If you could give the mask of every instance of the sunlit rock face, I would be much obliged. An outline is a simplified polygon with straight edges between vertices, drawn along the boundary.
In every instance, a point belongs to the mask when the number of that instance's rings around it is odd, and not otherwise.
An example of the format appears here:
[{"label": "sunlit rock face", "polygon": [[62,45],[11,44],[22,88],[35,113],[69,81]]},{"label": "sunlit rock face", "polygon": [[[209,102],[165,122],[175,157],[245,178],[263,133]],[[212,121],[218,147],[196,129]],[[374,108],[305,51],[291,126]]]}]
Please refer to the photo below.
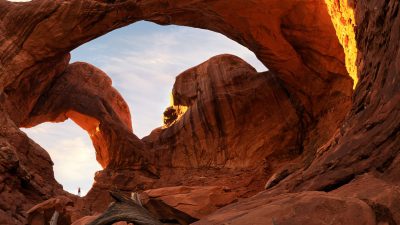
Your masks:
[{"label": "sunlit rock face", "polygon": [[358,50],[356,44],[355,33],[356,19],[355,21],[354,9],[356,0],[325,0],[333,24],[336,30],[337,37],[344,49],[345,53],[346,63],[346,67],[350,75],[354,81],[354,88],[358,81],[357,72],[357,68],[356,63]]},{"label": "sunlit rock face", "polygon": [[[351,177],[375,169],[381,173],[379,177],[394,176],[387,171],[396,168],[394,161],[399,147],[399,115],[398,111],[399,89],[398,77],[399,67],[399,29],[392,29],[400,23],[400,17],[398,13],[400,7],[398,1],[388,1],[384,4],[378,1],[366,3],[357,1],[354,6],[355,20],[357,25],[354,31],[358,47],[357,64],[359,81],[353,97],[353,104],[350,112],[337,135],[320,150],[320,154],[309,168],[302,173],[303,184],[295,189],[330,189],[336,182],[345,181],[349,182]],[[318,170],[319,176],[315,176]],[[334,167],[327,166],[334,165]]]},{"label": "sunlit rock face", "polygon": [[[372,182],[396,187],[398,183],[398,152],[400,148],[399,77],[400,60],[399,47],[400,8],[398,0],[379,1],[261,0],[249,1],[233,0],[122,1],[84,0],[62,1],[45,0],[17,3],[0,0],[0,135],[2,144],[0,148],[0,224],[25,224],[26,212],[31,206],[56,195],[64,194],[60,185],[54,180],[51,160],[46,152],[26,137],[18,128],[31,126],[48,121],[58,122],[70,118],[88,132],[96,149],[97,160],[106,169],[96,174],[94,187],[85,198],[74,200],[75,206],[70,215],[72,222],[80,217],[103,211],[110,201],[106,190],[117,189],[129,192],[172,186],[228,186],[235,197],[247,197],[261,191],[270,176],[279,177],[264,193],[230,205],[199,221],[200,224],[221,223],[245,224],[269,218],[276,224],[304,224],[305,217],[317,221],[331,215],[337,215],[337,220],[347,224],[358,224],[361,217],[365,224],[398,222],[397,216],[381,218],[377,206],[390,216],[396,205],[383,201],[374,195],[348,195],[348,190],[358,191],[357,185]],[[203,28],[219,32],[249,48],[271,71],[259,74],[249,65],[236,57],[226,55],[215,57],[179,75],[173,89],[174,104],[188,107],[186,112],[166,128],[158,128],[141,141],[131,132],[129,111],[123,99],[112,86],[108,76],[93,66],[83,63],[69,64],[69,52],[76,47],[114,29],[144,19],[163,24],[175,24]],[[288,220],[283,210],[299,209],[306,209],[293,220]],[[359,80],[351,100],[353,81],[348,74],[355,78],[355,70]],[[357,176],[370,171],[362,182],[357,183]],[[327,205],[327,211],[317,211],[319,204]],[[337,214],[337,208],[352,208]],[[273,208],[275,204],[283,205],[279,209]],[[279,195],[288,192],[300,193]]]}]

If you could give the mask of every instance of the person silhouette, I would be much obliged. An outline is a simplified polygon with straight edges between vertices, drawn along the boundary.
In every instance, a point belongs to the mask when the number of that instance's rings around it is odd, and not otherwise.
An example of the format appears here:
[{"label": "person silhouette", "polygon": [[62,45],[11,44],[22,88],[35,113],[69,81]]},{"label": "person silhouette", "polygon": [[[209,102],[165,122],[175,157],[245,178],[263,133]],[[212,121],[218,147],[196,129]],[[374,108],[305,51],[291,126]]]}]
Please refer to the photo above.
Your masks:
[{"label": "person silhouette", "polygon": [[78,189],[78,196],[81,196],[81,190],[79,186]]}]

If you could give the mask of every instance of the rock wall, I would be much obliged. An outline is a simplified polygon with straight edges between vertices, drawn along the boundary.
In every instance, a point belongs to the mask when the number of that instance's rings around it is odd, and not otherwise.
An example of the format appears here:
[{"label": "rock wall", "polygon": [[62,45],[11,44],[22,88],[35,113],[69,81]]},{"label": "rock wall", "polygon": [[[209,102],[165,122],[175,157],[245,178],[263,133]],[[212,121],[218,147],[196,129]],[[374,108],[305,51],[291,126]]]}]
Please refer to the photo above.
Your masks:
[{"label": "rock wall", "polygon": [[22,132],[18,128],[5,112],[1,109],[0,114],[0,205],[0,224],[23,224],[26,220],[26,213],[33,203],[38,203],[56,195],[60,194],[69,195],[62,190],[62,186],[58,184],[54,178],[52,167],[53,164],[47,152],[31,140]]},{"label": "rock wall", "polygon": [[177,76],[173,91],[174,103],[188,107],[186,113],[176,122],[171,126],[158,132],[157,136],[153,135],[144,139],[156,153],[157,161],[164,167],[173,167],[196,168],[206,167],[225,168],[253,168],[264,162],[267,157],[274,158],[278,157],[291,159],[299,155],[302,141],[297,134],[300,132],[299,120],[295,109],[281,84],[281,80],[271,72],[257,73],[255,69],[237,57],[225,55],[215,57],[200,65],[188,70]]},{"label": "rock wall", "polygon": [[[278,224],[300,224],[306,218],[319,224],[361,224],[352,219],[363,213],[359,218],[368,219],[362,224],[398,224],[400,220],[397,215],[399,202],[398,197],[398,175],[393,171],[398,171],[398,155],[400,147],[399,122],[399,65],[400,60],[399,47],[399,34],[400,17],[398,13],[400,8],[399,1],[388,1],[358,1],[353,5],[355,17],[355,36],[358,50],[356,67],[359,80],[353,95],[353,103],[352,108],[338,132],[326,145],[322,147],[311,165],[288,177],[275,187],[245,201],[228,206],[196,224],[219,224],[229,221],[230,224],[240,224],[255,218],[261,218],[272,221]],[[355,200],[362,200],[361,205],[348,215],[337,215],[340,202],[334,203],[335,207],[328,207],[328,211],[336,213],[334,217],[325,217],[323,212],[314,211],[310,212],[300,211],[288,218],[284,211],[299,209],[296,205],[290,206],[292,195],[282,194],[288,192],[299,192],[294,196],[303,195],[311,190],[328,192],[330,198],[337,198],[349,204]],[[277,204],[276,197],[285,199],[289,208],[281,209],[272,209]],[[274,212],[266,214],[257,209],[264,206]],[[324,204],[325,200],[319,200],[314,199],[313,203]],[[314,204],[305,204],[305,208],[309,209]],[[337,6],[333,5],[331,10],[337,10]],[[322,192],[316,192],[314,196],[318,196]],[[362,207],[365,211],[361,213]],[[354,199],[344,199],[349,197]]]},{"label": "rock wall", "polygon": [[[46,152],[23,134],[17,127],[30,127],[46,121],[58,122],[71,118],[91,135],[98,161],[105,169],[96,174],[94,187],[85,198],[76,199],[72,220],[104,210],[110,200],[106,192],[115,188],[127,192],[174,186],[228,186],[235,197],[247,197],[261,191],[268,179],[267,191],[225,207],[209,217],[199,220],[200,224],[220,224],[228,221],[233,224],[265,219],[277,224],[300,224],[313,213],[313,222],[337,212],[336,221],[346,224],[356,224],[360,221],[350,218],[365,218],[365,224],[397,221],[396,204],[383,200],[397,194],[398,151],[400,147],[399,78],[399,3],[395,0],[378,1],[262,0],[243,1],[237,0],[214,0],[154,0],[136,1],[74,0],[68,1],[36,0],[26,3],[16,3],[0,0],[0,86],[1,138],[0,167],[2,171],[0,189],[0,223],[21,224],[25,222],[27,208],[58,194],[68,195],[54,179],[51,160]],[[174,24],[209,29],[223,34],[252,50],[270,71],[261,74],[237,57],[227,55],[217,56],[178,75],[173,91],[174,104],[189,107],[184,115],[167,128],[155,130],[141,141],[131,132],[129,111],[123,99],[111,85],[111,80],[100,70],[84,63],[69,64],[69,51],[107,32],[140,20],[147,20],[162,24]],[[379,193],[348,195],[358,184],[385,187],[384,197],[379,197]],[[281,210],[307,208],[291,220]],[[327,205],[327,211],[315,211],[319,204]],[[280,209],[273,209],[274,204],[285,205]],[[268,215],[258,208],[272,210]],[[351,211],[336,211],[347,206]],[[356,60],[353,54],[357,48]]]}]

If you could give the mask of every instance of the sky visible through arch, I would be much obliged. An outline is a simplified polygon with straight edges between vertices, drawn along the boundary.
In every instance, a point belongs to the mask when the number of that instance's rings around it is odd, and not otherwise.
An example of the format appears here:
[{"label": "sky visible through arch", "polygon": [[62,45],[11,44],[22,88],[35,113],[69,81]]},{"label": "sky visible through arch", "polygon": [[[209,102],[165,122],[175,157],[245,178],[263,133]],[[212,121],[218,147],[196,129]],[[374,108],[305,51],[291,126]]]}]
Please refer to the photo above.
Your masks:
[{"label": "sky visible through arch", "polygon": [[[169,96],[176,76],[187,69],[197,65],[216,55],[228,53],[238,56],[260,71],[268,70],[258,60],[253,53],[246,48],[220,34],[206,30],[177,26],[161,26],[148,22],[139,22],[114,31],[81,46],[72,52],[71,62],[81,61],[90,63],[107,73],[113,81],[113,85],[121,94],[130,107],[134,132],[140,138],[146,136],[154,129],[162,125],[162,113],[169,104]],[[54,163],[55,176],[58,182],[62,184],[67,191],[76,194],[79,186],[82,190],[82,194],[86,194],[92,185],[95,172],[102,169],[95,159],[95,152],[89,137],[85,132],[69,120],[63,123],[45,123],[29,129],[23,129],[31,138],[48,151]]]}]

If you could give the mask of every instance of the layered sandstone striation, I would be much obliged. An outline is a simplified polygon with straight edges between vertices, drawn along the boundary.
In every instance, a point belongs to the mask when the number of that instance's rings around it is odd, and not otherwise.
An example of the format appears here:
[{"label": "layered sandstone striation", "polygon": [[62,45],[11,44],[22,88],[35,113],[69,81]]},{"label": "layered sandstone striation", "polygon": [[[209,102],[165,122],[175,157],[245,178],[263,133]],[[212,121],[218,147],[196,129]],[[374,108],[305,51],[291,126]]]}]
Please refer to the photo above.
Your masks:
[{"label": "layered sandstone striation", "polygon": [[[114,189],[126,192],[145,191],[154,199],[200,219],[199,224],[257,224],[260,220],[278,224],[336,224],[363,224],[399,223],[398,204],[400,128],[399,89],[400,56],[399,51],[400,4],[395,0],[380,1],[260,0],[249,1],[205,0],[154,0],[134,1],[76,0],[68,1],[36,0],[25,3],[16,3],[0,0],[0,224],[25,224],[27,217],[26,212],[34,205],[58,195],[66,195],[74,204],[65,216],[73,222],[84,216],[103,212],[111,200],[107,192]],[[158,128],[142,140],[136,137],[131,127],[129,110],[123,98],[112,86],[111,79],[99,69],[85,63],[69,64],[69,52],[80,45],[117,28],[139,21],[146,20],[162,24],[175,24],[207,29],[221,33],[252,50],[270,71],[260,73],[239,58],[229,55],[217,56],[178,75],[173,90],[173,102],[167,127]],[[96,174],[94,187],[85,198],[79,198],[66,194],[54,179],[51,160],[47,153],[18,129],[46,122],[61,122],[69,118],[86,130],[92,139],[98,161],[105,169]],[[268,189],[252,197],[230,204],[238,198],[248,197],[263,190],[264,186]],[[226,196],[216,205],[215,195]],[[362,190],[359,186],[368,187],[370,191]],[[176,113],[176,107],[186,109]],[[33,209],[42,209],[44,203]]]},{"label": "layered sandstone striation", "polygon": [[[171,126],[158,132],[158,136],[153,135],[143,140],[156,152],[157,160],[162,167],[200,168],[205,167],[238,169],[245,168],[253,168],[265,163],[266,158],[271,158],[270,163],[277,157],[292,159],[299,155],[300,141],[298,137],[300,123],[296,113],[296,109],[291,103],[279,78],[271,72],[258,73],[255,69],[239,58],[229,55],[222,55],[210,59],[206,62],[184,72],[177,77],[173,90],[174,104],[187,107],[185,114]],[[246,140],[252,140],[251,144]]]}]

